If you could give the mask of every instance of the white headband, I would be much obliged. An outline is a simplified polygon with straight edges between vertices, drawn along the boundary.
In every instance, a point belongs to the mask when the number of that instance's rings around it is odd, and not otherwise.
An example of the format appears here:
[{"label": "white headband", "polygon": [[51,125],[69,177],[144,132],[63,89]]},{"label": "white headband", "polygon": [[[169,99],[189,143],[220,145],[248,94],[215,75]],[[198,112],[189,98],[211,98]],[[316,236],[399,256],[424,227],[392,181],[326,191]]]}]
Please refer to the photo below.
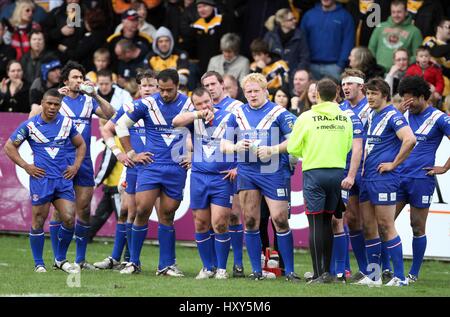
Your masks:
[{"label": "white headband", "polygon": [[364,80],[362,78],[353,76],[349,76],[342,79],[342,84],[347,83],[355,83],[363,85],[364,84]]}]

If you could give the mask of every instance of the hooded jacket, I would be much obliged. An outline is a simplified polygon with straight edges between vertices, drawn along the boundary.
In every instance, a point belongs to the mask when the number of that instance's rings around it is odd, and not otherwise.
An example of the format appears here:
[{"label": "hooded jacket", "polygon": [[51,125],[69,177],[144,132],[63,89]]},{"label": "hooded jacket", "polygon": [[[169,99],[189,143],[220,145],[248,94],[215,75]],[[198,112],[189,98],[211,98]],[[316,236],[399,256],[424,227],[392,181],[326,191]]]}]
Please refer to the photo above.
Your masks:
[{"label": "hooded jacket", "polygon": [[[156,31],[154,40],[152,45],[153,51],[149,53],[148,58],[149,67],[153,70],[158,72],[163,70],[169,68],[177,69],[180,76],[182,75],[186,77],[185,80],[189,76],[188,63],[188,56],[186,52],[179,50],[174,48],[174,40],[171,31],[165,27],[162,26]],[[170,40],[170,47],[168,52],[164,53],[160,51],[157,45],[158,39],[161,37],[168,37]]]},{"label": "hooded jacket", "polygon": [[412,17],[408,15],[406,19],[402,23],[398,25],[393,22],[391,17],[386,21],[377,26],[373,32],[369,42],[369,48],[375,57],[378,63],[388,71],[393,66],[393,54],[396,49],[401,48],[407,49],[410,57],[410,64],[415,62],[415,51],[422,43],[422,36],[420,30],[412,24]]}]

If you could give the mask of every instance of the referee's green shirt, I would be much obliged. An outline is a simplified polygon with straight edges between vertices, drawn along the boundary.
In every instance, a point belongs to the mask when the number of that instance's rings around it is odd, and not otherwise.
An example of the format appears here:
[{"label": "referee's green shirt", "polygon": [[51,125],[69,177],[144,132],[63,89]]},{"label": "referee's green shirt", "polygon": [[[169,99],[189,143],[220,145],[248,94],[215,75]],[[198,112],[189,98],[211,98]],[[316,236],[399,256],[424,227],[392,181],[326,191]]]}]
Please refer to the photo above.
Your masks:
[{"label": "referee's green shirt", "polygon": [[296,121],[288,141],[287,149],[289,154],[302,159],[302,170],[305,171],[312,169],[323,168],[345,168],[347,155],[351,149],[353,134],[353,128],[351,119],[340,109],[338,104],[333,102],[325,102],[312,106],[312,109],[301,114]]}]

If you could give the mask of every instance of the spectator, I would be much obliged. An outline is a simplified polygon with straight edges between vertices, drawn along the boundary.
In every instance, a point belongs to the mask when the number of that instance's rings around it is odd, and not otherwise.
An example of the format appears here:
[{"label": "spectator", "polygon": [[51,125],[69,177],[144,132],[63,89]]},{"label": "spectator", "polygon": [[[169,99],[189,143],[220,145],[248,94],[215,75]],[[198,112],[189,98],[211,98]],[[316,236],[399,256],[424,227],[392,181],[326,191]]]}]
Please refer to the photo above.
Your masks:
[{"label": "spectator", "polygon": [[295,115],[298,116],[304,112],[310,110],[313,105],[317,104],[316,93],[317,83],[315,80],[311,80],[313,81],[308,82],[307,88],[302,94],[299,99],[297,104],[296,105],[292,104],[291,112]]},{"label": "spectator", "polygon": [[408,13],[412,16],[415,26],[420,30],[423,37],[425,37],[433,35],[437,26],[439,22],[443,16],[443,8],[440,2],[435,0],[423,0],[419,1],[415,0],[408,0],[407,5]]},{"label": "spectator", "polygon": [[223,76],[224,84],[224,89],[227,94],[232,98],[240,101],[244,103],[246,102],[241,88],[238,81],[234,76],[227,74]]},{"label": "spectator", "polygon": [[[113,9],[115,13],[120,15],[122,14],[131,8],[134,1],[126,0],[114,0],[113,2],[112,0],[113,8]],[[157,6],[161,3],[161,0],[142,0],[145,4],[147,9],[151,9]]]},{"label": "spectator", "polygon": [[[139,32],[147,35],[151,40],[152,42],[155,37],[156,30],[154,26],[146,21],[147,15],[147,8],[144,2],[140,0],[138,0],[131,5],[131,9],[136,11],[138,15],[138,22],[139,20],[138,26]],[[115,33],[120,33],[123,28],[123,22],[116,27],[114,34]]]},{"label": "spectator", "polygon": [[384,68],[376,63],[377,62],[369,49],[365,47],[356,47],[352,49],[349,58],[349,66],[353,69],[357,69],[361,71],[365,74],[366,80],[367,81],[375,77],[383,77],[385,72]]},{"label": "spectator", "polygon": [[94,69],[92,58],[93,53],[105,43],[108,33],[105,16],[99,8],[86,10],[84,18],[84,26],[87,32],[83,36],[76,47],[70,50],[64,45],[59,45],[59,50],[66,55],[69,59],[78,61],[81,64],[88,70]]},{"label": "spectator", "polygon": [[288,90],[280,87],[280,88],[277,89],[274,94],[273,102],[285,108],[286,109],[290,110],[291,106],[290,101],[290,95]]},{"label": "spectator", "polygon": [[166,7],[165,14],[163,25],[171,31],[173,35],[175,42],[175,46],[181,48],[185,50],[188,49],[185,38],[189,36],[190,25],[194,22],[199,19],[199,16],[195,5],[193,0],[169,0],[165,2]]},{"label": "spectator", "polygon": [[390,69],[393,63],[393,53],[396,49],[401,48],[407,49],[411,64],[415,62],[414,51],[422,44],[422,36],[419,29],[413,25],[411,16],[409,16],[407,11],[406,2],[401,0],[393,0],[390,7],[391,11],[391,15],[388,20],[380,24],[373,32],[369,44],[369,48],[375,57],[378,63],[387,70]]},{"label": "spectator", "polygon": [[16,59],[19,61],[24,54],[28,52],[30,48],[29,33],[33,30],[40,30],[40,25],[32,21],[32,18],[34,10],[34,3],[29,0],[22,0],[17,3],[12,16],[9,20],[5,20],[7,24],[7,31],[4,35],[4,39],[6,43],[11,45],[16,51]]},{"label": "spectator", "polygon": [[307,40],[301,29],[296,29],[296,20],[291,10],[286,8],[284,8],[277,11],[276,14],[268,19],[266,26],[269,31],[265,34],[264,39],[268,44],[270,51],[278,54],[281,58],[287,62],[291,71],[291,77],[293,77],[294,71],[297,69],[309,69],[309,52]]},{"label": "spectator", "polygon": [[[94,52],[93,61],[95,68],[95,70],[91,71],[86,74],[86,79],[94,83],[98,82],[97,81],[97,73],[102,70],[111,68],[110,67],[110,60],[111,62],[110,54],[109,50],[105,48],[99,48]],[[114,84],[115,83],[117,83],[117,74],[113,73],[112,76]]]},{"label": "spectator", "polygon": [[16,58],[16,52],[14,48],[10,45],[4,43],[3,40],[3,36],[5,32],[5,27],[4,23],[0,19],[0,78],[4,78],[6,75],[6,66],[8,62],[8,61],[12,60]]},{"label": "spectator", "polygon": [[228,33],[221,37],[220,43],[220,47],[222,54],[212,57],[209,62],[207,71],[215,71],[222,75],[229,74],[236,78],[239,81],[243,79],[249,72],[249,61],[245,56],[239,55],[240,45],[240,38],[238,34],[232,33]]},{"label": "spectator", "polygon": [[56,58],[55,54],[45,49],[45,43],[44,34],[39,30],[32,30],[29,35],[30,41],[30,50],[22,56],[20,62],[22,66],[24,73],[24,78],[26,78],[32,82],[41,75],[41,61],[51,56],[54,58]]},{"label": "spectator", "polygon": [[133,42],[135,46],[139,47],[146,55],[149,51],[150,53],[152,40],[149,36],[144,33],[139,32],[139,17],[138,13],[134,10],[130,9],[122,14],[122,23],[123,27],[121,31],[110,36],[107,40],[107,44],[111,54],[112,60],[112,65],[116,65],[117,57],[115,56],[115,52],[116,44],[123,39],[127,39]]},{"label": "spectator", "polygon": [[61,65],[60,61],[49,56],[45,59],[43,59],[40,68],[40,76],[33,81],[30,88],[29,94],[29,98],[31,106],[32,112],[36,106],[40,105],[42,99],[44,94],[48,89],[55,88],[59,87]]},{"label": "spectator", "polygon": [[[83,16],[84,18],[84,8],[81,4],[81,13],[80,18],[76,16],[76,11],[68,11],[68,5],[74,3],[79,4],[81,0],[66,0],[64,4],[59,7],[57,7],[50,12],[44,23],[43,28],[46,33],[46,38],[48,41],[48,48],[52,50],[58,51],[58,56],[62,63],[65,63],[69,59],[65,52],[75,51],[79,45],[79,41],[83,38],[85,32]],[[67,23],[68,20],[74,22],[79,22],[81,27],[69,26]],[[75,20],[79,18],[79,21]]]},{"label": "spectator", "polygon": [[189,64],[187,52],[174,48],[174,40],[171,31],[165,27],[160,27],[157,31],[153,43],[153,51],[148,56],[148,63],[150,68],[156,72],[159,72],[165,69],[170,68],[176,69],[179,75],[180,85],[186,86],[188,82],[189,72]]},{"label": "spectator", "polygon": [[424,45],[430,47],[431,55],[436,62],[440,65],[444,77],[445,85],[444,92],[444,96],[450,95],[450,18],[445,18],[441,19],[436,29],[436,35],[433,37],[427,37],[424,41]]},{"label": "spectator", "polygon": [[289,7],[289,0],[280,0],[276,1],[270,0],[247,0],[246,5],[243,10],[243,23],[241,29],[242,48],[241,51],[243,55],[248,57],[251,56],[250,47],[251,42],[256,38],[262,38],[266,32],[264,25],[265,21],[271,16],[275,14],[278,9]]},{"label": "spectator", "polygon": [[260,73],[266,77],[268,83],[267,88],[270,95],[273,95],[276,89],[284,86],[287,87],[289,78],[289,68],[286,62],[280,58],[277,54],[270,52],[267,44],[264,40],[256,39],[251,43],[250,48],[254,61],[250,66],[250,71],[253,72]]},{"label": "spectator", "polygon": [[300,69],[295,72],[292,84],[293,87],[291,95],[292,96],[291,101],[292,108],[293,107],[298,108],[299,99],[303,94],[305,90],[307,91],[309,83],[312,79],[312,75],[308,71]]},{"label": "spectator", "polygon": [[23,72],[21,64],[18,61],[12,60],[7,63],[6,69],[7,71],[7,77],[2,80],[0,88],[0,112],[16,112],[29,113],[31,109],[29,103],[29,90],[30,86],[23,78]]},{"label": "spectator", "polygon": [[112,78],[112,72],[107,69],[102,69],[97,74],[98,81],[97,79],[98,94],[107,101],[108,101],[117,112],[121,106],[125,104],[133,101],[133,99],[129,92],[115,85],[114,84]]},{"label": "spectator", "polygon": [[343,69],[347,64],[348,57],[355,41],[355,29],[353,20],[348,12],[343,8],[341,4],[336,4],[336,0],[321,0],[321,4],[317,4],[314,8],[305,13],[301,23],[301,29],[306,36],[310,52],[311,65],[310,68],[315,79],[320,79],[325,76],[329,76],[338,79]]},{"label": "spectator", "polygon": [[[47,16],[47,12],[41,6],[36,4],[36,1],[32,1],[34,5],[33,21],[39,24],[43,23]],[[16,7],[16,3],[20,1],[13,1],[13,2],[1,8],[0,13],[0,21],[4,19],[10,19]]]},{"label": "spectator", "polygon": [[390,92],[392,97],[398,93],[398,86],[401,80],[404,76],[408,67],[408,63],[409,59],[408,51],[404,48],[400,48],[394,51],[393,60],[393,64],[389,71],[386,75],[385,80],[389,85],[391,90]]},{"label": "spectator", "polygon": [[191,24],[189,36],[186,39],[186,43],[189,47],[188,51],[192,57],[198,59],[198,70],[200,74],[203,74],[207,69],[209,61],[212,57],[220,53],[220,40],[222,36],[230,31],[231,27],[228,16],[224,14],[218,14],[216,8],[216,2],[213,0],[196,0],[197,11],[200,18]]},{"label": "spectator", "polygon": [[349,0],[346,5],[346,8],[353,17],[355,23],[356,31],[355,40],[356,46],[368,46],[369,41],[372,33],[376,26],[372,24],[366,23],[369,21],[373,21],[373,16],[374,10],[369,10],[372,4],[376,4],[380,6],[380,21],[385,21],[389,16],[390,12],[389,8],[391,0]]},{"label": "spectator", "polygon": [[143,68],[147,67],[148,63],[146,57],[146,53],[143,49],[139,47],[132,41],[128,39],[121,39],[116,45],[115,49],[115,53],[117,57],[118,61],[117,65],[118,75],[119,76],[118,81],[119,86],[124,87],[125,81],[132,78],[136,77],[138,67],[139,68]]},{"label": "spectator", "polygon": [[418,76],[423,77],[426,82],[430,85],[430,89],[432,93],[431,97],[435,103],[441,99],[444,87],[444,81],[443,77],[442,72],[439,67],[438,67],[431,62],[431,58],[430,49],[425,46],[420,46],[416,51],[416,63],[410,66],[407,70],[405,76]]}]

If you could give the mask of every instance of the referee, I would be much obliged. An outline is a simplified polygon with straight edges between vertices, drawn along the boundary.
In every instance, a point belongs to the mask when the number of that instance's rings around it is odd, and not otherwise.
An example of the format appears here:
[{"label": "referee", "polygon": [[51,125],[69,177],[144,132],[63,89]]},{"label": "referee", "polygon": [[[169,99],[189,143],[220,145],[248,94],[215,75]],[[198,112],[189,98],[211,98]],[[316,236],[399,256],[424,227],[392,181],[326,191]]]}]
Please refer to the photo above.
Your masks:
[{"label": "referee", "polygon": [[322,79],[317,84],[317,105],[312,106],[311,110],[302,113],[295,123],[293,130],[289,139],[287,149],[289,154],[302,159],[303,183],[303,189],[305,205],[305,212],[308,219],[310,232],[309,237],[309,242],[314,272],[313,280],[309,283],[324,283],[332,281],[329,272],[331,257],[333,236],[332,229],[332,216],[338,205],[341,193],[341,182],[343,178],[347,155],[351,148],[353,128],[351,119],[340,109],[338,104],[334,102],[338,92],[338,87],[331,79]]}]

